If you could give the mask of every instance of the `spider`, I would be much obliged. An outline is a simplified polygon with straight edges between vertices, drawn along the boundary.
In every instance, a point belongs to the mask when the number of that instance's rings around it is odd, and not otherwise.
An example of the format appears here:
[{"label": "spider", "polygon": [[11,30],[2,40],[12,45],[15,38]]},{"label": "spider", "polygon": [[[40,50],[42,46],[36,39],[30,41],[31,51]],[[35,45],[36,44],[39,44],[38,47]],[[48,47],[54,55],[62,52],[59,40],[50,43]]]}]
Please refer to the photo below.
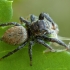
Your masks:
[{"label": "spider", "polygon": [[[35,15],[31,14],[30,19],[30,21],[27,20],[22,17],[20,17],[20,21],[21,23],[25,23],[25,27],[24,27],[20,24],[15,22],[11,22],[3,24],[0,24],[0,28],[2,26],[15,25],[7,30],[6,31],[3,36],[2,35],[1,41],[3,41],[7,43],[15,45],[19,44],[19,46],[13,50],[2,57],[0,59],[1,60],[11,55],[24,47],[25,47],[25,45],[29,42],[28,50],[30,61],[30,66],[32,66],[32,47],[35,42],[40,44],[46,47],[47,48],[49,48],[51,52],[55,52],[56,50],[53,49],[50,45],[46,43],[46,41],[53,42],[55,42],[65,47],[67,51],[67,49],[69,49],[67,45],[62,41],[57,38],[54,38],[48,37],[48,35],[53,33],[53,31],[57,34],[56,32],[58,32],[58,28],[57,27],[55,22],[54,24],[54,22],[50,16],[48,14],[44,13],[40,13],[38,20]],[[49,27],[51,26],[51,28]],[[50,26],[49,25],[50,23]]]}]

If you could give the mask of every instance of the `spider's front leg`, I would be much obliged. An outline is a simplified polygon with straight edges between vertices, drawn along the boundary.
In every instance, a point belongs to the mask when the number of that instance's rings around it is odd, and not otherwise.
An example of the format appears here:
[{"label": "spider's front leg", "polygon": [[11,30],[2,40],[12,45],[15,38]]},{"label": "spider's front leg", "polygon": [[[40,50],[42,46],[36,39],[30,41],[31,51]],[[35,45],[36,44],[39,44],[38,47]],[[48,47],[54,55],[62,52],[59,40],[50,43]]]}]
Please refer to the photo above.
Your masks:
[{"label": "spider's front leg", "polygon": [[27,42],[24,42],[24,43],[12,51],[0,58],[0,60],[1,60],[13,54],[25,46]]},{"label": "spider's front leg", "polygon": [[35,42],[31,41],[29,43],[29,47],[28,51],[30,60],[30,66],[32,66],[32,47],[34,43]]},{"label": "spider's front leg", "polygon": [[37,18],[38,20],[38,17],[32,14],[31,13],[30,18],[31,22],[34,22]]},{"label": "spider's front leg", "polygon": [[43,45],[47,48],[49,48],[51,52],[56,52],[56,50],[55,50],[49,45],[42,40],[41,39],[37,39],[37,42]]},{"label": "spider's front leg", "polygon": [[55,42],[59,44],[60,45],[64,46],[66,49],[66,50],[70,50],[69,49],[68,45],[67,45],[62,41],[58,39],[54,38],[50,38],[51,43],[52,42]]},{"label": "spider's front leg", "polygon": [[26,20],[22,17],[19,18],[21,23],[24,23],[22,22],[26,23],[26,26],[30,26],[30,22]]},{"label": "spider's front leg", "polygon": [[10,22],[8,23],[0,24],[0,28],[2,26],[7,26],[12,25],[19,26],[21,25],[15,22]]},{"label": "spider's front leg", "polygon": [[46,42],[46,40],[47,40],[51,42],[55,42],[59,44],[60,45],[64,46],[66,49],[67,51],[69,49],[68,45],[67,45],[62,41],[56,38],[49,38],[46,36],[42,36]]},{"label": "spider's front leg", "polygon": [[54,23],[53,19],[48,15],[50,14],[42,13],[39,15],[39,19],[44,19],[44,16],[49,22]]}]

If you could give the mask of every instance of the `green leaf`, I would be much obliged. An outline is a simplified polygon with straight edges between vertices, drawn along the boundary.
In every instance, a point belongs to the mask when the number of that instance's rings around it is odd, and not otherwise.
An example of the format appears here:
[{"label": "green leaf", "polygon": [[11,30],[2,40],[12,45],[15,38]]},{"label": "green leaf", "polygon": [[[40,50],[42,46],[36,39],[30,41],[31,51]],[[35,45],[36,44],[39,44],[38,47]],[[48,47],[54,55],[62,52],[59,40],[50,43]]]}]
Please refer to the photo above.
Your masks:
[{"label": "green leaf", "polygon": [[[70,68],[70,52],[65,51],[63,52],[55,52],[57,53],[53,52],[55,53],[51,52],[47,53],[43,53],[43,49],[44,50],[46,49],[42,46],[38,44],[36,44],[33,48],[33,60],[32,64],[34,65],[30,66],[29,61],[28,51],[28,47],[26,45],[25,48],[22,49],[16,53],[12,55],[7,58],[3,59],[5,60],[0,61],[0,69],[3,70],[69,70]],[[6,54],[13,49],[17,47],[18,46],[15,46],[9,45],[3,42],[0,42],[0,57],[1,57]]]},{"label": "green leaf", "polygon": [[11,20],[13,13],[12,7],[12,3],[13,1],[1,0],[0,1],[0,23],[7,22]]}]

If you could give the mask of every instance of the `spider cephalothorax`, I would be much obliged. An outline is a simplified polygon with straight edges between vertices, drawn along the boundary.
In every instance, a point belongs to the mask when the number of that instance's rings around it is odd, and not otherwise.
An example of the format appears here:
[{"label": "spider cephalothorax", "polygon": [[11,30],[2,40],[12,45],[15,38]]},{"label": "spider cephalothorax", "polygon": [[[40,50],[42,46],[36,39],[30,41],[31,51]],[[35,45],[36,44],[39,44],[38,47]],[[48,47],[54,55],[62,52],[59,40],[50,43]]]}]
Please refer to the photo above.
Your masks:
[{"label": "spider cephalothorax", "polygon": [[41,36],[47,33],[49,34],[50,32],[48,28],[47,30],[46,23],[43,21],[45,20],[39,20],[37,21],[32,23],[30,27],[31,33],[35,36]]},{"label": "spider cephalothorax", "polygon": [[32,65],[32,47],[34,43],[35,42],[39,43],[45,46],[45,47],[50,49],[50,51],[55,51],[50,45],[45,42],[45,41],[54,42],[55,42],[67,48],[66,49],[67,51],[68,47],[64,42],[63,42],[56,37],[51,37],[47,36],[51,34],[52,35],[57,35],[57,34],[59,30],[57,26],[48,14],[44,13],[41,13],[39,16],[39,18],[37,18],[33,15],[30,16],[30,19],[31,21],[26,20],[22,17],[20,17],[21,24],[23,22],[24,22],[26,27],[26,28],[19,24],[14,22],[4,24],[0,24],[0,28],[2,26],[14,25],[14,26],[10,28],[6,31],[1,39],[3,41],[7,43],[17,45],[15,44],[20,44],[20,46],[15,49],[7,54],[1,58],[0,59],[1,60],[11,55],[16,52],[22,48],[29,42],[29,48],[28,46],[29,51],[28,51],[30,59],[30,65]]}]

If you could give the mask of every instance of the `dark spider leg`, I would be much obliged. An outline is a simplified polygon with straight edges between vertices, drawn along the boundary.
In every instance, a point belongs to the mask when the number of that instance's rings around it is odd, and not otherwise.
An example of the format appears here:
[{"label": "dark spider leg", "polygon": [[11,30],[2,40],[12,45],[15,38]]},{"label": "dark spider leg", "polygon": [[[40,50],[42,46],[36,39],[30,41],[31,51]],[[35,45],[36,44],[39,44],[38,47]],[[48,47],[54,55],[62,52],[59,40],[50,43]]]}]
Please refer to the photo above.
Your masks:
[{"label": "dark spider leg", "polygon": [[0,58],[0,60],[1,60],[13,54],[25,46],[27,42],[24,43],[12,51]]},{"label": "dark spider leg", "polygon": [[34,22],[37,18],[37,16],[31,14],[30,16],[31,22]]},{"label": "dark spider leg", "polygon": [[58,39],[54,38],[50,38],[51,43],[52,42],[55,42],[65,47],[67,51],[69,48],[63,41],[62,41]]},{"label": "dark spider leg", "polygon": [[55,42],[65,47],[66,47],[67,50],[70,48],[62,41],[58,39],[54,38],[49,38],[46,36],[42,36],[46,42],[46,40],[48,40],[52,42]]},{"label": "dark spider leg", "polygon": [[26,26],[30,26],[30,22],[26,20],[22,17],[19,18],[21,23],[23,22],[26,23]]},{"label": "dark spider leg", "polygon": [[30,66],[32,66],[32,47],[34,43],[32,42],[34,41],[30,41],[29,46],[29,50],[28,50],[30,61]]},{"label": "dark spider leg", "polygon": [[44,19],[44,17],[49,21],[53,23],[54,23],[53,19],[47,14],[46,13],[42,13],[39,15],[39,19]]},{"label": "dark spider leg", "polygon": [[19,26],[21,25],[15,22],[8,22],[10,23],[0,24],[0,28],[1,26],[5,26],[12,25]]},{"label": "dark spider leg", "polygon": [[41,44],[50,49],[50,51],[55,52],[55,50],[49,45],[42,40],[38,39],[37,38],[37,42]]}]

